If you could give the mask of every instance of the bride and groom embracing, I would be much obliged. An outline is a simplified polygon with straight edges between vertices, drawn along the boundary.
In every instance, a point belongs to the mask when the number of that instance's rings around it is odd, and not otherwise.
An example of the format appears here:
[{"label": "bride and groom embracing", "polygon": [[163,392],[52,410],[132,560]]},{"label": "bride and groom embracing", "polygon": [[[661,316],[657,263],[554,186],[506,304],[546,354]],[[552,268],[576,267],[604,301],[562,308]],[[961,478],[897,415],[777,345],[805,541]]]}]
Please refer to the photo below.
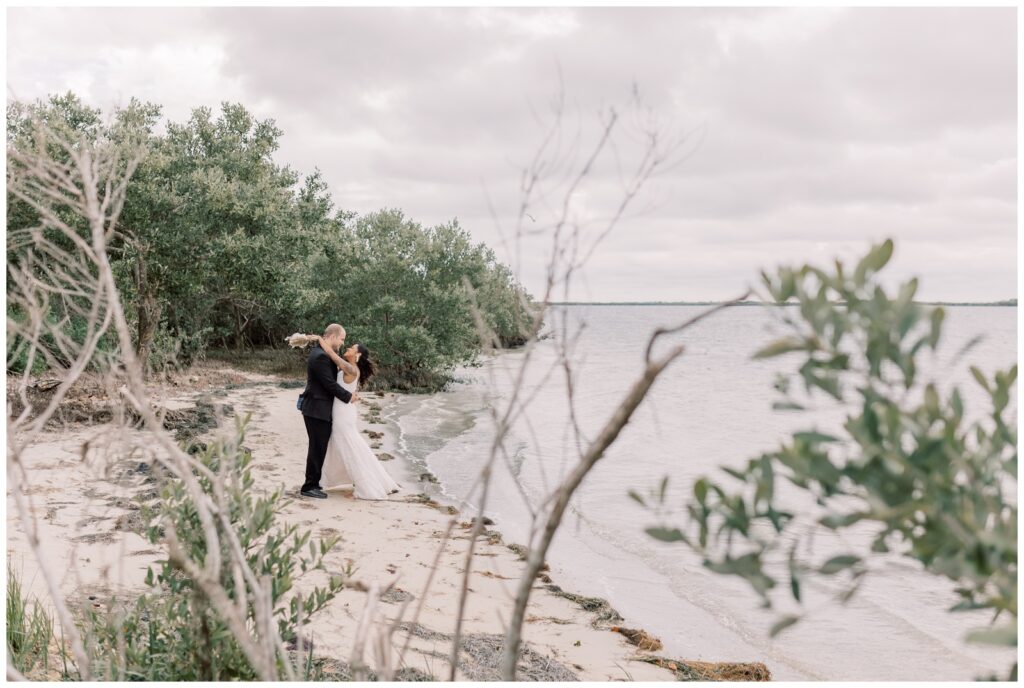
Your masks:
[{"label": "bride and groom embracing", "polygon": [[313,345],[307,360],[307,384],[296,405],[303,415],[309,441],[304,482],[299,492],[304,497],[327,498],[325,490],[349,484],[354,485],[354,496],[360,499],[381,500],[398,491],[399,486],[385,470],[358,430],[356,405],[360,383],[365,385],[374,372],[367,350],[362,344],[354,344],[338,355],[345,343],[346,333],[340,324],[331,324],[325,330],[323,336],[295,334],[287,339],[292,346]]}]

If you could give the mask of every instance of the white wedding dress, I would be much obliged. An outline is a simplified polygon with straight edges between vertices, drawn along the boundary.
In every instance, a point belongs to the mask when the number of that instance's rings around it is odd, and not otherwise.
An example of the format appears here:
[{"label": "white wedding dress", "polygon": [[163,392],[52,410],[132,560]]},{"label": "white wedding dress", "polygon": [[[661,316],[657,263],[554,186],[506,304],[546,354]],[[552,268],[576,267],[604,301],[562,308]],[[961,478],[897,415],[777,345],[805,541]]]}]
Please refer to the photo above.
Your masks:
[{"label": "white wedding dress", "polygon": [[[356,404],[342,402],[335,398],[332,411],[332,432],[323,464],[321,484],[326,490],[354,484],[354,496],[359,499],[370,500],[383,500],[400,487],[385,470],[359,431]],[[358,388],[358,378],[350,383],[345,383],[343,371],[338,371],[337,383],[354,395]]]}]

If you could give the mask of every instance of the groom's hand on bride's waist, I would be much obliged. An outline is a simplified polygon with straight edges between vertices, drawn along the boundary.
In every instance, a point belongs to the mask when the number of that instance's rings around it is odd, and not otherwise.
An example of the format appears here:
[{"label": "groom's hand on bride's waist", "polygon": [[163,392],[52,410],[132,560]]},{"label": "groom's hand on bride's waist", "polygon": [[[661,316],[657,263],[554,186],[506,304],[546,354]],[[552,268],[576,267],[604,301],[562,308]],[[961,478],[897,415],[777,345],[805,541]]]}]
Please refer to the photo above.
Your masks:
[{"label": "groom's hand on bride's waist", "polygon": [[358,393],[353,393],[352,397],[351,398],[350,403],[356,403],[358,402],[360,398]]}]

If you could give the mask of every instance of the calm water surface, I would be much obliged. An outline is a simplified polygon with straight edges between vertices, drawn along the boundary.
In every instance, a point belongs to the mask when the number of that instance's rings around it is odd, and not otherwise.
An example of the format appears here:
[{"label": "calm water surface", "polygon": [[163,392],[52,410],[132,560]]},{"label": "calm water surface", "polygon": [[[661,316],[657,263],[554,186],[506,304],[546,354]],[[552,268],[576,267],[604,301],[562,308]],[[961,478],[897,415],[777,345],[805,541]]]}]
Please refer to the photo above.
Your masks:
[{"label": "calm water surface", "polygon": [[[767,632],[777,615],[759,609],[757,598],[743,582],[708,573],[685,547],[655,542],[642,533],[653,518],[626,495],[629,488],[644,493],[669,476],[669,503],[682,504],[696,476],[711,474],[724,477],[717,466],[736,466],[774,446],[792,430],[836,427],[843,415],[834,409],[802,414],[771,411],[776,373],[793,367],[792,360],[753,361],[750,354],[780,333],[777,308],[732,308],[690,329],[682,338],[688,351],[657,383],[651,395],[580,490],[549,557],[557,580],[582,593],[605,597],[632,623],[661,636],[667,655],[704,660],[765,661],[778,679],[878,680],[889,679],[960,680],[1007,669],[1013,653],[963,644],[965,632],[986,623],[987,616],[951,615],[942,610],[954,603],[952,585],[922,573],[913,563],[898,559],[880,562],[855,598],[844,607],[832,601],[827,580],[805,590],[806,620],[770,641]],[[404,455],[418,468],[428,468],[440,479],[442,495],[461,503],[485,459],[492,434],[488,407],[507,399],[524,352],[505,353],[461,374],[464,380],[445,393],[408,399],[396,412]],[[530,510],[577,458],[561,373],[545,377],[556,358],[554,339],[539,344],[525,385],[531,396],[528,414],[514,427],[509,456],[496,477],[488,510],[510,541],[526,542]],[[578,421],[592,437],[641,369],[643,349],[654,327],[684,321],[704,308],[683,306],[581,306],[563,308],[551,321],[585,325],[574,351]],[[949,307],[940,353],[923,362],[923,378],[961,387],[969,414],[984,409],[984,395],[966,372],[969,364],[990,372],[1016,362],[1016,307]],[[815,539],[815,557],[824,557],[845,545],[824,535]],[[951,372],[950,358],[978,333],[985,337]],[[854,546],[867,535],[851,533],[845,544]]]}]

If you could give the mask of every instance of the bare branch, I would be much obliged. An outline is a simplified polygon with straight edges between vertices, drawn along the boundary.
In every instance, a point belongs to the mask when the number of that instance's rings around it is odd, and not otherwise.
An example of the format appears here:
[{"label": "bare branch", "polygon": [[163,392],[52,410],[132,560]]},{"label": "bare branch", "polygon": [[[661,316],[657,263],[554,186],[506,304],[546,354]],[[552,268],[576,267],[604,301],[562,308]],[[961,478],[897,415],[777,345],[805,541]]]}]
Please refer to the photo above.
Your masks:
[{"label": "bare branch", "polygon": [[[23,409],[15,415],[8,407],[8,476],[24,530],[83,680],[91,679],[90,662],[77,627],[65,601],[58,576],[39,543],[37,527],[26,499],[28,484],[23,452],[46,431],[63,399],[88,368],[98,369],[111,393],[118,422],[141,421],[142,431],[120,449],[130,455],[141,442],[147,442],[146,453],[181,484],[194,505],[205,541],[203,561],[192,560],[184,551],[171,524],[165,524],[168,550],[175,565],[190,576],[238,641],[254,671],[263,680],[278,680],[277,657],[283,654],[269,584],[255,576],[231,523],[222,464],[219,476],[181,448],[150,403],[139,358],[135,355],[132,336],[109,259],[109,248],[141,150],[104,141],[95,144],[67,139],[37,122],[34,140],[8,146],[8,190],[38,216],[38,227],[15,230],[9,238],[9,287],[8,336],[17,340],[14,351],[25,355],[26,364],[18,390]],[[60,382],[44,408],[33,408],[27,395],[34,363],[40,358],[61,371]],[[109,359],[99,354],[99,342],[111,333],[116,338],[117,350]],[[234,581],[236,598],[232,599],[220,581],[225,568]],[[70,336],[71,317],[80,319],[84,334]],[[294,672],[288,659],[282,662],[285,676],[293,680]],[[213,485],[213,495],[204,491],[200,478]],[[249,624],[250,608],[255,624]],[[56,160],[54,150],[65,159]]]}]

